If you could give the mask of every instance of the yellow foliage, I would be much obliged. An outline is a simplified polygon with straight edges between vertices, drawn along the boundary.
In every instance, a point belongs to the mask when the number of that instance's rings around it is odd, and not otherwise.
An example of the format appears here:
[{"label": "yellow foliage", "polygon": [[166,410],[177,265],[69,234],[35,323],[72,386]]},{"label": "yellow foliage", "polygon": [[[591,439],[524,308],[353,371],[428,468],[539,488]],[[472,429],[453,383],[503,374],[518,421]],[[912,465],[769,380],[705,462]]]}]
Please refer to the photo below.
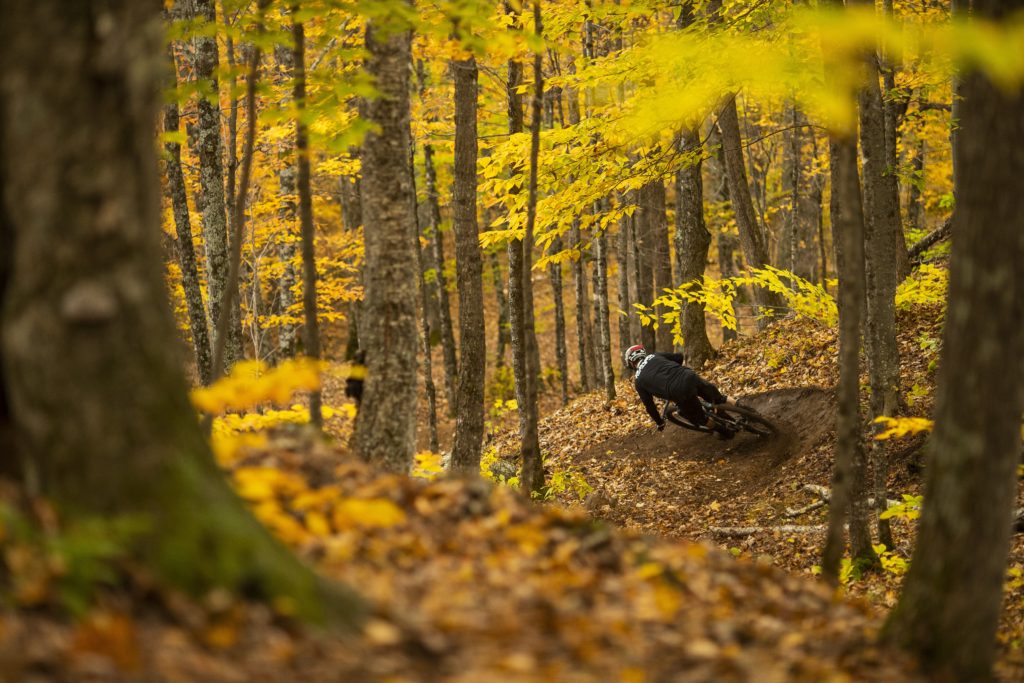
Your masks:
[{"label": "yellow foliage", "polygon": [[242,410],[266,403],[284,403],[290,400],[294,392],[302,390],[309,391],[319,389],[320,383],[317,363],[304,357],[286,361],[272,368],[259,361],[244,361],[236,364],[230,374],[208,387],[197,388],[191,392],[192,403],[201,411],[216,415],[232,410]]},{"label": "yellow foliage", "polygon": [[405,512],[390,500],[377,498],[379,499],[347,499],[340,501],[335,505],[332,518],[335,526],[338,530],[356,528],[371,528],[376,527],[385,528],[395,526],[404,522],[406,518]]},{"label": "yellow foliage", "polygon": [[940,305],[945,303],[948,284],[948,270],[943,268],[928,264],[924,264],[917,269],[899,285],[896,292],[895,303],[898,308],[906,309],[916,305]]},{"label": "yellow foliage", "polygon": [[884,427],[885,430],[873,437],[877,440],[885,440],[893,438],[898,438],[926,431],[930,431],[934,426],[934,422],[930,419],[914,417],[893,417],[879,416],[874,422]]}]

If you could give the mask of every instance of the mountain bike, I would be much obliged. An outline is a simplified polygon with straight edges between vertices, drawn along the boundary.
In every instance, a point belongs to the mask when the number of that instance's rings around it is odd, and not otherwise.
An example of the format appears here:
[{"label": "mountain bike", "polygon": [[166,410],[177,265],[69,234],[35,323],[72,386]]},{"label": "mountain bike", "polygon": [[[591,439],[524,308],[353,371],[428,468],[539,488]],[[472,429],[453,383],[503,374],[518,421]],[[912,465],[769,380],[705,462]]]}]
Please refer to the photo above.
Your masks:
[{"label": "mountain bike", "polygon": [[673,401],[666,401],[662,413],[662,418],[680,427],[695,431],[709,433],[715,432],[716,428],[723,428],[735,434],[742,430],[763,438],[769,437],[778,433],[778,428],[769,420],[752,408],[747,406],[724,404],[713,405],[702,398],[698,397],[706,414],[714,423],[716,427],[710,427],[703,425],[695,425],[682,416],[678,414],[678,407]]}]

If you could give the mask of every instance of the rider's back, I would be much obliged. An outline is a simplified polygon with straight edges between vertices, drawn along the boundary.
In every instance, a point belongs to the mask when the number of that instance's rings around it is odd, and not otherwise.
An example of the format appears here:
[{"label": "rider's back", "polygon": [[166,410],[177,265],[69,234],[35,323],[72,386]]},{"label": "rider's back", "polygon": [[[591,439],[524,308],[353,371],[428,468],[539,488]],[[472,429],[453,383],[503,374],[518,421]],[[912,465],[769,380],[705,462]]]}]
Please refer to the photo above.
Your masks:
[{"label": "rider's back", "polygon": [[665,398],[688,393],[697,375],[690,368],[680,365],[681,356],[677,354],[666,354],[656,353],[649,355],[638,363],[635,379],[636,386],[656,396]]}]

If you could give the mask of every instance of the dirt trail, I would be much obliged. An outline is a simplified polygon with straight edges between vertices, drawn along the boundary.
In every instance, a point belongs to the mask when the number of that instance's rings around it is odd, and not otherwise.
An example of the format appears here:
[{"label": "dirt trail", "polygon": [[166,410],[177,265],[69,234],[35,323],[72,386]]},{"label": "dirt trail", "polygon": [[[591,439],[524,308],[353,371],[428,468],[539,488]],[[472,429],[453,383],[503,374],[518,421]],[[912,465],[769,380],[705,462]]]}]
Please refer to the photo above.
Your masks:
[{"label": "dirt trail", "polygon": [[701,536],[710,525],[750,522],[759,524],[781,511],[772,507],[781,496],[770,495],[769,488],[790,488],[816,467],[805,467],[799,462],[810,455],[831,435],[834,426],[835,404],[833,392],[813,387],[773,391],[744,397],[744,401],[777,424],[781,433],[769,439],[743,433],[728,441],[669,425],[660,433],[650,428],[615,437],[579,453],[574,460],[588,479],[597,483],[599,492],[592,501],[596,513],[618,524],[675,536]]}]

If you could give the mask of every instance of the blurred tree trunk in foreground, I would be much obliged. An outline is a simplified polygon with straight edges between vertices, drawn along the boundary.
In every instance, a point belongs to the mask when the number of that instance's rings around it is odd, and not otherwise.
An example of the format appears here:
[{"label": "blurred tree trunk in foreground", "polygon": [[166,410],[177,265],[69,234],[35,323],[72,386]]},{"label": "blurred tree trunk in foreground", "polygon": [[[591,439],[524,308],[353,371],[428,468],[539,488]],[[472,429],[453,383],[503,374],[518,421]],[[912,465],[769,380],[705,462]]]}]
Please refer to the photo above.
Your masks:
[{"label": "blurred tree trunk in foreground", "polygon": [[[954,152],[960,180],[953,219],[949,295],[935,411],[935,430],[930,439],[925,495],[917,542],[902,594],[886,630],[889,638],[918,655],[925,666],[950,680],[991,681],[1001,600],[1011,533],[1010,519],[1015,502],[1021,446],[1020,424],[1024,401],[1024,289],[1024,198],[1018,188],[1024,169],[1024,90],[1000,88],[977,72],[962,77],[961,123]],[[975,1],[972,9],[979,17],[1000,18],[1024,7],[1024,2]]]},{"label": "blurred tree trunk in foreground", "polygon": [[5,264],[0,270],[3,336],[0,345],[0,424],[16,435],[19,479],[29,493],[47,495],[67,515],[141,518],[147,529],[132,546],[138,559],[166,581],[199,595],[220,586],[269,598],[288,597],[303,616],[354,615],[358,602],[338,594],[326,600],[325,586],[259,525],[225,482],[210,453],[188,399],[161,267],[157,165],[152,137],[161,78],[160,21],[158,8],[126,0],[108,0],[100,13],[94,5],[34,0],[11,0],[0,13],[0,248]]}]

